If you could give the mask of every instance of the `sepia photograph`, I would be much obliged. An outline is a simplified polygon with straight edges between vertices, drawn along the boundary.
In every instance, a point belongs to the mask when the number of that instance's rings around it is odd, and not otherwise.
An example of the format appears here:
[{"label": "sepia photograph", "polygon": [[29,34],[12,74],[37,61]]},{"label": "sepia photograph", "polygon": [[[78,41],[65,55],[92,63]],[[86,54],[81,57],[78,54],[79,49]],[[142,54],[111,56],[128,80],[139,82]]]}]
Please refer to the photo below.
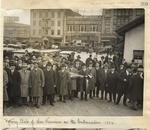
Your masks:
[{"label": "sepia photograph", "polygon": [[[144,80],[144,63],[145,11],[141,8],[128,8],[94,9],[90,10],[84,9],[63,9],[10,9],[4,11],[3,34],[3,115],[6,116],[143,116]],[[144,129],[108,129],[100,128],[94,130],[146,130]],[[30,128],[32,129],[24,128],[17,130],[54,130],[50,128],[42,129]],[[81,130],[79,129],[53,129],[56,130]],[[3,130],[14,130],[9,128]]]}]

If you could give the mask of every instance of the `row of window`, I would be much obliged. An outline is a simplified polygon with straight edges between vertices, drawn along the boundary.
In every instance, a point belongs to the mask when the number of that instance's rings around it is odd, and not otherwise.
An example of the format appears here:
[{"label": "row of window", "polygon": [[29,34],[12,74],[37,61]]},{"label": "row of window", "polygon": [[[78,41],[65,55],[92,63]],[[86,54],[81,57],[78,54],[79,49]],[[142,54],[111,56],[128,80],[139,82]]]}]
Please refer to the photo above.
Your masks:
[{"label": "row of window", "polygon": [[11,35],[18,35],[22,34],[26,34],[30,31],[24,30],[5,30],[5,33],[7,33]]},{"label": "row of window", "polygon": [[[56,14],[56,12],[55,12],[51,11],[53,12],[33,12],[32,14],[33,18],[38,18],[36,17],[43,18],[47,18],[52,17],[50,18],[55,18]],[[57,17],[60,18],[61,18],[61,12],[57,12]]]},{"label": "row of window", "polygon": [[[38,35],[43,35],[41,34],[46,35],[50,35],[48,34],[53,35],[55,34],[54,30],[50,30],[46,29],[42,30],[43,29],[39,29]],[[36,31],[38,30],[34,29],[33,30],[33,35],[36,35],[38,33]],[[57,35],[61,35],[61,31],[59,30],[57,30]],[[49,33],[49,31],[50,31],[50,32]]]},{"label": "row of window", "polygon": [[[49,20],[44,20],[43,22],[43,26],[46,26],[47,27],[51,25],[52,26],[56,25],[55,24],[55,23],[52,19],[51,23]],[[33,26],[36,26],[37,25],[37,21],[34,20],[33,22]],[[42,20],[41,20],[38,22],[39,26],[42,26]],[[61,21],[58,21],[57,25],[60,26],[61,26]]]},{"label": "row of window", "polygon": [[[76,31],[85,32],[89,31],[87,26],[85,25],[78,25],[77,30]],[[90,31],[95,32],[99,31],[98,30],[98,25],[91,25],[90,27]],[[75,31],[75,26],[76,25],[67,25],[67,31],[72,31],[70,32]]]}]

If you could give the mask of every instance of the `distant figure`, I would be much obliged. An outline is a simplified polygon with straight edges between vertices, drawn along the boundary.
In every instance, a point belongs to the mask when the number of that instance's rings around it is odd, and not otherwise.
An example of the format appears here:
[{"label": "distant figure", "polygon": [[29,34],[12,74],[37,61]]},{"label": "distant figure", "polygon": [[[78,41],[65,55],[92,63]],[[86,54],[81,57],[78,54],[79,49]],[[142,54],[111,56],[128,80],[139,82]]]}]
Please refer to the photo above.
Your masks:
[{"label": "distant figure", "polygon": [[86,60],[86,66],[89,66],[89,63],[92,61],[93,62],[91,53],[88,58]]}]

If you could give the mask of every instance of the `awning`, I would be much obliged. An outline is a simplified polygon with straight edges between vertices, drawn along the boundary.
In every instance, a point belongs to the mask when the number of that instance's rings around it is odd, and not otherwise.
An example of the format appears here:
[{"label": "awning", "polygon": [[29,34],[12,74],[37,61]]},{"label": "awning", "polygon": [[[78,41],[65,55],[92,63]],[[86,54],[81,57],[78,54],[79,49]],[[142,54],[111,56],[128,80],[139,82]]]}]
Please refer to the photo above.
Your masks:
[{"label": "awning", "polygon": [[41,39],[44,41],[48,41],[48,38],[44,37],[46,38]]}]

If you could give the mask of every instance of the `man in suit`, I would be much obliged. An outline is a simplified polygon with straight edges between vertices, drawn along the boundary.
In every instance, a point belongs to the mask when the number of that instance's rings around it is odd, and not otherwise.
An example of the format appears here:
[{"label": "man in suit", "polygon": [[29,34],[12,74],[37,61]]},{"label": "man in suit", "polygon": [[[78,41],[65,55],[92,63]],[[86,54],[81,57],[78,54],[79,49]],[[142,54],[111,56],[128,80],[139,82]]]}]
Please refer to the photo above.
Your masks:
[{"label": "man in suit", "polygon": [[116,90],[118,94],[117,101],[115,104],[116,105],[118,105],[120,102],[121,97],[124,96],[123,99],[123,105],[126,106],[127,106],[126,102],[127,98],[127,92],[129,84],[129,75],[130,77],[129,72],[130,74],[129,69],[130,68],[124,69],[124,65],[120,65],[120,69],[118,73],[118,81],[117,90]]},{"label": "man in suit", "polygon": [[106,81],[108,73],[109,73],[108,66],[106,63],[104,66],[104,69],[101,69],[100,74],[100,83],[101,97],[100,99],[101,101],[104,97],[102,96],[104,96],[104,92],[105,92],[105,98],[107,101],[107,97],[106,86]]},{"label": "man in suit", "polygon": [[61,65],[61,69],[62,70],[58,71],[57,80],[57,84],[56,88],[57,86],[57,91],[60,97],[60,99],[59,100],[64,102],[65,104],[66,102],[66,96],[68,93],[68,86],[69,78],[69,74],[66,70],[66,65],[64,64]]},{"label": "man in suit", "polygon": [[51,63],[48,63],[46,69],[42,70],[44,71],[45,80],[45,84],[43,90],[43,104],[47,103],[46,102],[47,97],[49,97],[49,101],[50,105],[54,106],[53,102],[54,104],[54,96],[56,84],[56,72],[53,70],[52,65]]},{"label": "man in suit", "polygon": [[34,106],[37,106],[35,107],[40,108],[40,99],[43,95],[43,91],[42,88],[44,87],[45,83],[44,72],[43,74],[42,68],[41,70],[38,66],[38,62],[36,60],[34,63],[34,69],[31,70],[29,78],[29,82],[31,89],[31,95],[33,98],[34,102]]},{"label": "man in suit", "polygon": [[95,88],[96,78],[96,72],[94,67],[93,66],[93,62],[91,62],[93,61],[89,62],[89,67],[87,68],[87,72],[89,76],[89,93],[90,91],[89,95],[90,93],[90,98],[93,99],[92,93]]}]

